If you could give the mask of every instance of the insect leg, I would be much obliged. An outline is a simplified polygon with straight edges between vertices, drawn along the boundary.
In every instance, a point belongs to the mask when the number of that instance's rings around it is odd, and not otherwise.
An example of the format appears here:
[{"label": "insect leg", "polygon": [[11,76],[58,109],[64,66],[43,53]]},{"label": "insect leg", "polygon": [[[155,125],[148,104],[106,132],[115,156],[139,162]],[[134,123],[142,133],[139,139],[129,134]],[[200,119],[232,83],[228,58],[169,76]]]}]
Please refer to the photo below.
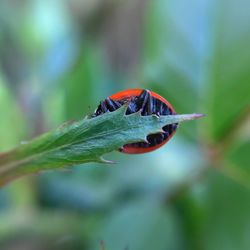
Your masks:
[{"label": "insect leg", "polygon": [[150,95],[150,92],[147,90],[142,90],[144,91],[140,94],[139,99],[143,100],[142,101],[142,104],[141,109],[143,110],[145,107],[147,102]]},{"label": "insect leg", "polygon": [[113,103],[116,108],[116,109],[120,108],[123,104],[119,102],[112,99],[110,99]]},{"label": "insect leg", "polygon": [[143,108],[142,109],[142,115],[152,115],[154,112],[154,107],[153,98],[149,93],[145,98],[145,103]]},{"label": "insect leg", "polygon": [[150,111],[150,107],[148,108],[147,109],[148,101],[148,100],[151,96],[149,91],[147,90],[143,90],[141,94],[138,97],[136,103],[142,111],[142,115],[147,115],[147,110],[149,109]]},{"label": "insect leg", "polygon": [[116,110],[119,106],[118,107],[117,103],[115,103],[112,99],[108,98],[106,98],[105,101],[105,103],[109,111],[111,111],[111,112]]},{"label": "insect leg", "polygon": [[154,105],[155,109],[154,111],[157,116],[160,116],[162,113],[162,102],[156,99],[155,100],[155,107]]},{"label": "insect leg", "polygon": [[100,102],[100,103],[95,111],[95,114],[94,112],[93,117],[100,115],[107,112],[108,110],[106,106],[105,101],[104,101]]},{"label": "insect leg", "polygon": [[99,106],[100,106],[100,111],[101,109],[102,113],[104,113],[108,112],[108,109],[106,105],[105,101],[102,101]]},{"label": "insect leg", "polygon": [[138,112],[140,110],[140,106],[138,97],[132,97],[128,104],[128,109],[127,107],[126,115],[127,115]]}]

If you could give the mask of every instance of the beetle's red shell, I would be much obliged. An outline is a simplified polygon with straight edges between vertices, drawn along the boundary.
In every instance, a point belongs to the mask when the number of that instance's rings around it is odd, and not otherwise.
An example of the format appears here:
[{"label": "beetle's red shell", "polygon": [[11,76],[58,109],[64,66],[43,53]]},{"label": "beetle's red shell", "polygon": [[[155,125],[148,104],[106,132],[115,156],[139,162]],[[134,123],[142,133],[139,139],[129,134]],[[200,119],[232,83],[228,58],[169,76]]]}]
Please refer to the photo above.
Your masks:
[{"label": "beetle's red shell", "polygon": [[[174,134],[175,134],[176,130],[170,134],[162,143],[149,147],[146,148],[142,147],[132,147],[129,145],[124,145],[120,150],[121,152],[131,154],[138,154],[150,152],[155,150],[159,148],[169,141]],[[129,89],[114,94],[110,96],[109,97],[109,98],[117,101],[118,100],[124,100],[124,99],[129,101],[132,97],[139,96],[143,90],[141,89]],[[167,105],[169,109],[171,109],[173,113],[176,113],[174,109],[170,103],[165,99],[163,97],[152,91],[150,91],[150,94],[155,98],[159,100]]]}]

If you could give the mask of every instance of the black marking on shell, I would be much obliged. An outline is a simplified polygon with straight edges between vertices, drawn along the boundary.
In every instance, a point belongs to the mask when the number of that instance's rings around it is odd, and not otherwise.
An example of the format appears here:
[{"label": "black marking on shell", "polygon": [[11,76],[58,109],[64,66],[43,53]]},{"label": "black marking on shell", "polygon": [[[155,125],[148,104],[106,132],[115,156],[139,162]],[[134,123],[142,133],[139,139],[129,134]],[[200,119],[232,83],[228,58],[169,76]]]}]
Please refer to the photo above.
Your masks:
[{"label": "black marking on shell", "polygon": [[[126,113],[128,115],[137,112],[141,109],[141,115],[144,116],[155,114],[159,116],[164,115],[172,115],[176,113],[162,101],[152,96],[148,90],[143,90],[139,96],[133,97],[130,99],[113,100],[108,98],[101,102],[91,117],[95,117],[107,112],[112,112],[120,107],[126,103],[128,103],[128,107]],[[147,136],[147,142],[138,142],[124,145],[123,147],[144,148],[148,148],[153,147],[160,144],[173,134],[177,128],[178,124],[172,124],[164,126],[163,129],[164,133],[151,134]]]}]

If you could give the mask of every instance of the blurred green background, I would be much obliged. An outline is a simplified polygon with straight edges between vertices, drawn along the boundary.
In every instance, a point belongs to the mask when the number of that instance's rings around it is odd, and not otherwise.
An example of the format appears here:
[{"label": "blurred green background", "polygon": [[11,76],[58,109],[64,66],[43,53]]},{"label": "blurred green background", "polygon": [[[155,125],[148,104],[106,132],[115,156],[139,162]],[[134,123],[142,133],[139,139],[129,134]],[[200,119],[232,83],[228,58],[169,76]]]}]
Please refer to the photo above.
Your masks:
[{"label": "blurred green background", "polygon": [[169,143],[157,151],[143,155],[126,155],[116,152],[105,156],[117,162],[114,166],[87,164],[75,167],[70,171],[56,171],[23,178],[8,185],[0,190],[0,250],[48,250],[52,249],[69,250],[101,249],[99,242],[103,240],[106,250],[239,250],[250,249],[250,0],[130,0],[126,1],[114,0],[0,0],[0,150],[5,151],[68,120],[80,119],[92,112],[101,100],[118,91],[130,88],[148,88],[165,97],[175,108],[178,113],[188,113],[199,112],[208,115],[204,119],[183,124]]}]

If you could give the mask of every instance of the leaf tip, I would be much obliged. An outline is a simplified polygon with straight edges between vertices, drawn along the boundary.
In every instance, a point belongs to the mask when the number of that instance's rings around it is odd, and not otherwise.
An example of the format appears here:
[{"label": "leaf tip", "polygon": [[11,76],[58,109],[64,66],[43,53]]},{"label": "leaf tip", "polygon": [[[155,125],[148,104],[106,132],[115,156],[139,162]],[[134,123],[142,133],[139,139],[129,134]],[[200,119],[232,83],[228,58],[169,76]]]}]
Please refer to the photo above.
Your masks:
[{"label": "leaf tip", "polygon": [[180,120],[179,122],[191,120],[202,118],[203,117],[207,115],[194,113],[192,114],[186,114],[180,115]]},{"label": "leaf tip", "polygon": [[193,115],[193,119],[198,119],[199,118],[206,117],[206,114],[198,114],[194,113]]}]

